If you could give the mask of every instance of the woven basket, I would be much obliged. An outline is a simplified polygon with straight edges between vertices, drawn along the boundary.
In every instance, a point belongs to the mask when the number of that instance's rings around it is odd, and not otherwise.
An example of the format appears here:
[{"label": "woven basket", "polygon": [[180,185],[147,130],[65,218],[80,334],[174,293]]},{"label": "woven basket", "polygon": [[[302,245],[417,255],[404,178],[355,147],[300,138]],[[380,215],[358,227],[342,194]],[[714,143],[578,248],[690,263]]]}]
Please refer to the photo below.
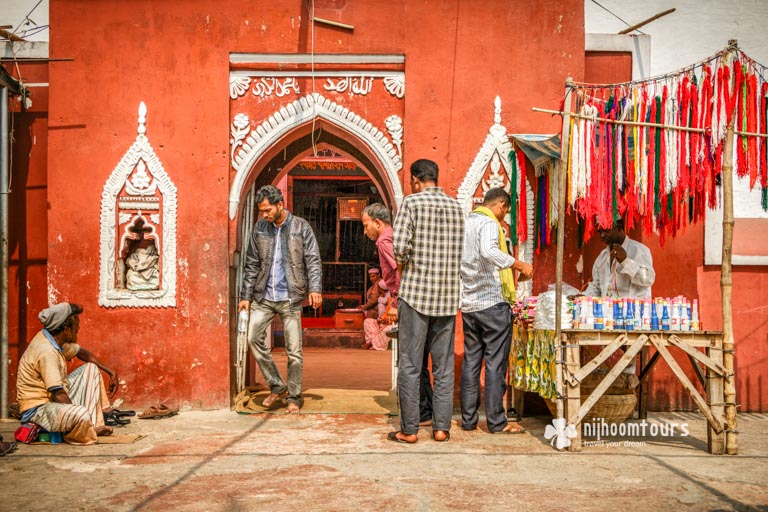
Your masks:
[{"label": "woven basket", "polygon": [[[582,424],[586,422],[590,422],[595,419],[602,419],[607,423],[620,423],[626,420],[632,413],[635,407],[637,400],[635,392],[624,394],[603,394],[598,400],[582,421]],[[556,403],[550,400],[544,400],[552,416],[556,416]],[[581,397],[582,402],[588,398],[589,394],[582,394]]]}]

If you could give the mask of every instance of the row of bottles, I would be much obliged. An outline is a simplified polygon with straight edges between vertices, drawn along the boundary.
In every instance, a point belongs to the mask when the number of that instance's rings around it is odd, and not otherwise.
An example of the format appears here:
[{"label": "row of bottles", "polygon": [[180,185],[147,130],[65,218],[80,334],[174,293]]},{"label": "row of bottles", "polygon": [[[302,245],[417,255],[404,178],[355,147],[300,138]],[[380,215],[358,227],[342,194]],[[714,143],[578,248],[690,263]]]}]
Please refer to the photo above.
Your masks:
[{"label": "row of bottles", "polygon": [[682,296],[670,298],[640,299],[613,299],[609,297],[595,297],[581,296],[574,299],[572,306],[573,329],[598,330],[658,330],[681,331],[701,331],[701,323],[699,318],[698,299],[691,301]]}]

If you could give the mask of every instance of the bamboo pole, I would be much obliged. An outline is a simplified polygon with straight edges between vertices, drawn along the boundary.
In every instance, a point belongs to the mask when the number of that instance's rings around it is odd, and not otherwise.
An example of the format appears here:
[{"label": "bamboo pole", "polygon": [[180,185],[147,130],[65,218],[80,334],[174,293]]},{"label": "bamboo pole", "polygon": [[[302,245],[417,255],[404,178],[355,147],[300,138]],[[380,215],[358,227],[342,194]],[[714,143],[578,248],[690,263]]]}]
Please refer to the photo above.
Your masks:
[{"label": "bamboo pole", "polygon": [[[570,116],[579,119],[583,119],[612,124],[630,126],[634,126],[649,127],[689,132],[698,133],[705,133],[704,129],[679,126],[655,123],[614,120],[610,119],[592,116],[587,116],[576,113],[569,113]],[[734,134],[739,136],[768,138],[768,133],[744,132],[734,130]],[[564,111],[555,110],[532,107],[532,111],[557,115],[565,115]]]},{"label": "bamboo pole", "polygon": [[570,112],[572,108],[572,102],[571,93],[573,89],[573,81],[571,76],[566,78],[563,121],[561,136],[561,147],[558,178],[558,203],[556,263],[555,331],[556,363],[557,419],[563,418],[563,379],[562,362],[565,358],[561,336],[562,330],[561,316],[562,306],[563,263],[564,251],[565,223],[566,180],[570,131]]},{"label": "bamboo pole", "polygon": [[638,29],[656,20],[673,12],[675,12],[676,8],[672,8],[665,11],[659,13],[643,21],[629,27],[623,30],[618,33],[620,35],[628,34],[633,31]]},{"label": "bamboo pole", "polygon": [[733,205],[733,158],[734,122],[732,118],[729,122],[726,132],[723,153],[722,183],[723,189],[723,233],[721,275],[721,283],[723,336],[723,364],[725,368],[724,391],[726,434],[726,453],[733,455],[738,454],[738,436],[737,431],[736,396],[734,377],[734,343],[732,313],[732,278],[731,267],[733,231],[734,226]]}]

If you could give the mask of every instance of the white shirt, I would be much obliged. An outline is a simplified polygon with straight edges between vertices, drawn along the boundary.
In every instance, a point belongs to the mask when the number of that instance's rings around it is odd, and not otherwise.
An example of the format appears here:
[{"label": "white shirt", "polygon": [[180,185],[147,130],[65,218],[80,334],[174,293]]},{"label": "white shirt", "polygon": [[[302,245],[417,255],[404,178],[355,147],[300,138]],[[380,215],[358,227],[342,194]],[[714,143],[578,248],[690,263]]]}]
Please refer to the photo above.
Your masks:
[{"label": "white shirt", "polygon": [[499,232],[497,222],[483,214],[472,213],[465,219],[465,235],[461,269],[462,281],[462,310],[468,313],[481,311],[504,301],[499,274],[500,269],[511,267],[515,262],[515,258],[501,251],[499,244]]},{"label": "white shirt", "polygon": [[652,298],[651,287],[655,280],[655,274],[651,252],[646,246],[625,236],[624,242],[621,244],[628,255],[622,264],[615,260],[611,263],[609,246],[602,250],[595,261],[592,270],[592,280],[584,294],[588,296],[622,298]]}]

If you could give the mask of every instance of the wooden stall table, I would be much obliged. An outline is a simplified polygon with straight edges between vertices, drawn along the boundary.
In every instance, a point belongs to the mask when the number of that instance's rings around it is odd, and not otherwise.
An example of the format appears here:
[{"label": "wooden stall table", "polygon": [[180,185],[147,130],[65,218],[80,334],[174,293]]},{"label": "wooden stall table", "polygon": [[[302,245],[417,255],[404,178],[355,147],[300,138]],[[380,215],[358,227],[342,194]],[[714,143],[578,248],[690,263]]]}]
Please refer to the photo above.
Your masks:
[{"label": "wooden stall table", "polygon": [[[655,350],[652,356],[640,359],[641,367],[638,377],[640,388],[659,359],[664,359],[683,386],[688,391],[708,422],[708,448],[711,453],[724,453],[724,395],[723,336],[721,331],[632,331],[571,329],[562,331],[560,347],[562,372],[557,372],[557,359],[556,334],[554,330],[538,330],[514,323],[510,354],[510,389],[512,405],[522,414],[524,392],[534,392],[553,403],[558,400],[558,383],[563,390],[564,414],[568,425],[574,425],[578,437],[571,440],[570,451],[580,451],[582,446],[582,421],[597,402],[641,351]],[[583,402],[581,398],[581,383],[614,355],[621,353],[618,361]],[[706,399],[702,397],[670,352],[670,346],[685,353],[705,391]],[[602,347],[599,353],[585,364],[581,363],[581,348],[586,346]],[[640,399],[639,416],[645,418],[643,400]],[[706,367],[706,375],[700,366]]]},{"label": "wooden stall table", "polygon": [[[708,422],[708,446],[710,453],[722,453],[724,449],[724,385],[725,369],[723,365],[723,334],[718,331],[618,331],[569,329],[562,330],[560,348],[564,354],[560,373],[555,372],[555,377],[561,379],[567,424],[576,426],[577,437],[571,440],[570,451],[580,451],[582,446],[582,421],[590,410],[621,373],[645,347],[655,348],[656,352],[642,367],[638,378],[641,384],[659,359],[664,359],[683,386],[688,391]],[[624,351],[618,361],[586,399],[581,403],[580,383],[619,350]],[[706,401],[699,393],[670,352],[670,346],[678,349],[687,355],[706,393]],[[602,350],[586,364],[581,365],[581,350],[582,346],[601,346]],[[699,365],[706,366],[706,377]]]}]

